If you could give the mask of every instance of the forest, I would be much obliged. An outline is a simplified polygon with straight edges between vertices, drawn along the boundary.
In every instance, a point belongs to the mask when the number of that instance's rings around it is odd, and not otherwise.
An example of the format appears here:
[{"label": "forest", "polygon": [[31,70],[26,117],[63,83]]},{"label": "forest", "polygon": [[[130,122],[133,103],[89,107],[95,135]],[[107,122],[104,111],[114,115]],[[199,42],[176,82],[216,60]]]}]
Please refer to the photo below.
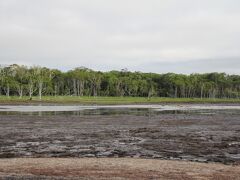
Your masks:
[{"label": "forest", "polygon": [[164,74],[135,72],[131,72],[126,69],[122,69],[121,71],[113,71],[105,72],[95,71],[84,67],[80,67],[64,72],[57,69],[53,69],[37,66],[29,67],[15,64],[7,66],[0,66],[0,95],[9,97],[12,96],[19,96],[20,99],[24,96],[29,96],[30,100],[34,96],[38,96],[40,100],[44,96],[110,96],[145,97],[160,97],[183,98],[240,98],[240,75],[230,75],[223,73],[221,73],[189,74],[191,75],[168,73]]}]

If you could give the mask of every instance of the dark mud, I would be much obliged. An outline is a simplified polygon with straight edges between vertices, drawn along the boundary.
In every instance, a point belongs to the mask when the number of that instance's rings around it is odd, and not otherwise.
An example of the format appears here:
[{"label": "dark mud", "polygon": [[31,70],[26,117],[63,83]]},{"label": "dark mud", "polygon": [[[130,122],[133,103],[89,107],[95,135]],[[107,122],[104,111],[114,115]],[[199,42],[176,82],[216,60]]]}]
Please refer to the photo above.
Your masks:
[{"label": "dark mud", "polygon": [[8,115],[0,114],[0,158],[27,157],[133,157],[167,159],[176,159],[203,162],[218,162],[228,164],[240,164],[240,116],[236,113],[177,113],[169,112],[152,114],[146,110],[136,114],[120,113],[101,113],[69,114],[60,114],[39,116],[37,115],[24,115],[12,114]]}]

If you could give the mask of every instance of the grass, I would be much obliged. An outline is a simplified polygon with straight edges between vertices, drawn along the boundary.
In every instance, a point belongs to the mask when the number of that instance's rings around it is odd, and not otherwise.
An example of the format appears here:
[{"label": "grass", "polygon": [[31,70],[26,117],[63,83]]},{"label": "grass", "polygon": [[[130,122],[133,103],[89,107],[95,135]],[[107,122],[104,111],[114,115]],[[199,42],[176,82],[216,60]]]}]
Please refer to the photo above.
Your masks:
[{"label": "grass", "polygon": [[9,97],[9,98],[5,96],[0,96],[0,104],[10,104],[41,103],[49,103],[70,104],[96,104],[103,105],[132,104],[150,104],[171,103],[240,103],[240,99],[211,99],[189,98],[169,98],[157,97],[153,97],[149,99],[145,97],[87,97],[61,96],[43,96],[41,101],[38,97],[33,97],[32,100],[28,100],[30,98],[25,96],[20,99],[19,97],[15,96]]}]

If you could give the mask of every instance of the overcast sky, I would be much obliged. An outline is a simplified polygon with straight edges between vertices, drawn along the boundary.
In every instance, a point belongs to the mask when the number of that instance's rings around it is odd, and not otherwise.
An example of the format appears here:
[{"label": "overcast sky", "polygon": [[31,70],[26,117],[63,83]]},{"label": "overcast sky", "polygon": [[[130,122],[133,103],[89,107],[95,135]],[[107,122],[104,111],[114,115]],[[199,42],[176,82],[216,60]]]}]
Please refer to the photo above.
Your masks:
[{"label": "overcast sky", "polygon": [[223,72],[240,74],[240,0],[234,0],[0,0],[0,64],[10,64],[14,63],[28,65],[38,65],[65,70],[75,67],[83,66],[97,70],[107,71],[114,69],[118,70],[126,68],[132,71],[138,71],[164,73],[169,72],[183,73],[204,72]]}]

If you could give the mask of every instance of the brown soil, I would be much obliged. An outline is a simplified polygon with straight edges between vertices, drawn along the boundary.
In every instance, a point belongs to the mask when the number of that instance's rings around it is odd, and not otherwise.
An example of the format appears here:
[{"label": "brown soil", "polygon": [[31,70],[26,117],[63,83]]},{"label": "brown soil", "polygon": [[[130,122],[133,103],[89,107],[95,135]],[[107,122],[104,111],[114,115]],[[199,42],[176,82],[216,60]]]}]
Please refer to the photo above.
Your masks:
[{"label": "brown soil", "polygon": [[211,163],[201,163],[177,161],[145,159],[123,158],[42,158],[38,159],[34,158],[21,158],[17,159],[0,159],[0,179],[181,179],[202,179],[200,180],[211,179],[225,180],[230,179],[240,179],[240,166],[233,166]]}]

